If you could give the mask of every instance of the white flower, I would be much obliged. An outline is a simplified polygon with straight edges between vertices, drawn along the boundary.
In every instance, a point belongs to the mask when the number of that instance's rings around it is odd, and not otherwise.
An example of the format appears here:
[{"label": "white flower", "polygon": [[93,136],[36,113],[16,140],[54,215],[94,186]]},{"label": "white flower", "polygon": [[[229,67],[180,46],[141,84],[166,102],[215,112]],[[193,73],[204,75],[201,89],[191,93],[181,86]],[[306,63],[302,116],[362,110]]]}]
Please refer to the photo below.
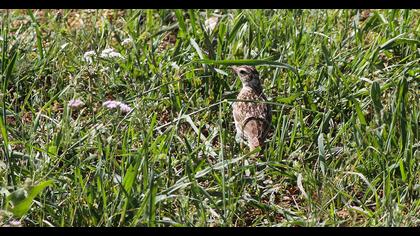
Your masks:
[{"label": "white flower", "polygon": [[213,16],[209,18],[205,21],[205,27],[207,31],[212,32],[216,26],[218,22],[219,18],[215,16]]},{"label": "white flower", "polygon": [[134,41],[130,38],[127,38],[123,40],[121,44],[126,47],[131,46],[131,45],[133,42]]},{"label": "white flower", "polygon": [[113,52],[109,53],[109,58],[119,58],[124,59],[124,58],[120,53],[116,52]]},{"label": "white flower", "polygon": [[269,179],[265,180],[262,182],[266,185],[274,184],[273,183],[273,181]]},{"label": "white flower", "polygon": [[178,63],[174,62],[171,64],[172,68],[180,70],[179,69],[181,68],[176,64]]},{"label": "white flower", "polygon": [[93,51],[89,51],[85,52],[84,57],[91,57],[95,55],[95,51],[91,50]]},{"label": "white flower", "polygon": [[89,51],[85,52],[83,57],[84,59],[84,61],[88,62],[90,64],[92,63],[93,59],[92,57],[96,55],[95,51]]},{"label": "white flower", "polygon": [[114,49],[112,48],[106,48],[108,49],[104,49],[101,54],[101,56],[106,56],[110,53],[114,51]]},{"label": "white flower", "polygon": [[113,48],[107,48],[109,49],[104,49],[101,53],[100,57],[106,59],[119,58],[124,59],[124,58],[120,53],[116,52],[115,51]]}]

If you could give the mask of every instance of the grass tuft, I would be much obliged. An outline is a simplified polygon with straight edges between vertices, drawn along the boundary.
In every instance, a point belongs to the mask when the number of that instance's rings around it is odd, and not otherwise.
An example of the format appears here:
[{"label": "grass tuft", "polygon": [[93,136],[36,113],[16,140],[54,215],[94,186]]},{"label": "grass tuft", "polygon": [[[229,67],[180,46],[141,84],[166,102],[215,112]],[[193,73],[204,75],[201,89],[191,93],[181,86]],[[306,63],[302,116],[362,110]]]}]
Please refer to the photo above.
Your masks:
[{"label": "grass tuft", "polygon": [[[0,225],[51,226],[420,226],[420,152],[419,129],[420,119],[419,66],[420,10],[32,10],[1,10],[0,55],[0,141]],[[231,108],[241,84],[226,66],[241,64],[255,65],[259,70],[265,91],[273,108],[272,132],[260,159],[236,142]],[[134,108],[130,112],[102,105],[111,99]],[[68,102],[78,99],[82,102],[77,105]]]}]

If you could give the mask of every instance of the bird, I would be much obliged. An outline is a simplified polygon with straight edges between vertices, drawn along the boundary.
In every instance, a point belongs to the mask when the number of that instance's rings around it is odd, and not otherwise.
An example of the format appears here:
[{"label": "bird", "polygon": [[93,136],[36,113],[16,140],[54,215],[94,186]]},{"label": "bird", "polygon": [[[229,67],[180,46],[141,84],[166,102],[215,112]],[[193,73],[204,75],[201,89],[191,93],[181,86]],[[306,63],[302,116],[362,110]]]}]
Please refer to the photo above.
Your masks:
[{"label": "bird", "polygon": [[[237,97],[237,101],[233,103],[233,116],[236,129],[236,137],[238,141],[246,141],[251,152],[258,147],[262,147],[267,136],[271,126],[272,112],[270,105],[263,102],[267,101],[267,97],[265,96],[258,72],[254,66],[244,65],[240,66],[232,66],[231,68],[239,77],[242,83],[242,87]],[[247,101],[241,101],[239,100],[249,100]]]}]

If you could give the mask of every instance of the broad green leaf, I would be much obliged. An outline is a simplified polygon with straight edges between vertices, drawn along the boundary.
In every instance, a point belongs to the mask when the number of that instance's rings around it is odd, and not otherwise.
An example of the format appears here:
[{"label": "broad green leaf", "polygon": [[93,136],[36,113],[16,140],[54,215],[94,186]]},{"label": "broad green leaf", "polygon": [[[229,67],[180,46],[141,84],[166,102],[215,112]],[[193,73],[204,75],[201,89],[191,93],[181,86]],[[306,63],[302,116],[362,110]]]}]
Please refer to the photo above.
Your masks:
[{"label": "broad green leaf", "polygon": [[300,97],[301,94],[299,93],[295,93],[287,97],[278,97],[276,100],[276,102],[281,103],[289,104],[293,103],[296,99]]},{"label": "broad green leaf", "polygon": [[354,98],[353,103],[355,107],[358,118],[361,124],[361,125],[365,126],[367,125],[364,114],[363,113],[359,102],[355,99]]},{"label": "broad green leaf", "polygon": [[179,24],[180,33],[179,33],[181,38],[182,37],[183,37],[187,35],[187,29],[186,27],[184,18],[182,10],[176,10],[175,13],[177,20]]},{"label": "broad green leaf", "polygon": [[227,41],[229,45],[233,40],[236,35],[236,34],[241,26],[246,22],[246,18],[244,17],[242,13],[240,13],[237,17],[238,20],[236,22],[233,28],[228,34],[228,39]]},{"label": "broad green leaf", "polygon": [[200,59],[204,59],[204,56],[201,49],[193,38],[190,38],[190,42],[191,44],[194,48],[198,54],[200,58]]},{"label": "broad green leaf", "polygon": [[130,165],[126,172],[123,180],[123,184],[124,188],[127,193],[130,193],[131,190],[135,179],[137,174],[137,172],[136,168],[132,165]]},{"label": "broad green leaf", "polygon": [[407,179],[407,175],[405,171],[403,160],[402,159],[399,161],[399,165],[402,178],[402,179],[405,183]]},{"label": "broad green leaf", "polygon": [[13,54],[12,58],[8,64],[7,63],[5,78],[3,82],[3,90],[6,91],[7,87],[13,71],[14,66],[15,66],[18,54],[17,52]]},{"label": "broad green leaf", "polygon": [[14,207],[10,210],[14,215],[16,217],[22,217],[30,208],[32,204],[35,197],[42,191],[47,187],[52,185],[53,181],[52,180],[48,180],[48,181],[41,182],[41,183],[33,187],[28,191],[27,192],[27,196],[25,193],[23,189],[19,189],[12,193],[8,198],[14,203]]},{"label": "broad green leaf", "polygon": [[8,140],[7,130],[5,124],[3,120],[3,118],[0,114],[0,126],[1,134],[3,141],[3,145],[4,143],[5,150],[7,150]]},{"label": "broad green leaf", "polygon": [[381,95],[380,86],[378,82],[374,81],[371,88],[371,92],[370,93],[374,108],[377,113],[379,113],[383,107],[381,103]]},{"label": "broad green leaf", "polygon": [[325,157],[324,140],[324,135],[322,132],[318,137],[318,141],[319,157],[319,161],[322,174],[325,175]]},{"label": "broad green leaf", "polygon": [[41,59],[45,58],[44,57],[44,55],[42,43],[42,35],[39,26],[38,22],[37,22],[35,17],[32,11],[33,10],[28,10],[28,12],[33,24],[33,26],[35,29],[37,41],[37,46],[40,56]]},{"label": "broad green leaf", "polygon": [[389,40],[382,44],[379,48],[381,50],[387,48],[392,45],[395,41],[402,37],[405,33],[401,33],[403,34],[400,34],[397,36]]}]

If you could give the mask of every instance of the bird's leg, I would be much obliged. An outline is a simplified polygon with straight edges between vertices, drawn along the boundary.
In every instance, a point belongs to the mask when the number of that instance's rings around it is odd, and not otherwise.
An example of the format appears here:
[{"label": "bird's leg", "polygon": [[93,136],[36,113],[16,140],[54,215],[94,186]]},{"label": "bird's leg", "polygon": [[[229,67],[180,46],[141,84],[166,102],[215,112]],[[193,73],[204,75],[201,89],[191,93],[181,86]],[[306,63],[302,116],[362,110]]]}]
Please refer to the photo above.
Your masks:
[{"label": "bird's leg", "polygon": [[235,138],[236,142],[238,142],[240,146],[240,150],[244,150],[244,149],[246,145],[245,140],[243,134],[238,128],[237,126],[237,130]]}]

